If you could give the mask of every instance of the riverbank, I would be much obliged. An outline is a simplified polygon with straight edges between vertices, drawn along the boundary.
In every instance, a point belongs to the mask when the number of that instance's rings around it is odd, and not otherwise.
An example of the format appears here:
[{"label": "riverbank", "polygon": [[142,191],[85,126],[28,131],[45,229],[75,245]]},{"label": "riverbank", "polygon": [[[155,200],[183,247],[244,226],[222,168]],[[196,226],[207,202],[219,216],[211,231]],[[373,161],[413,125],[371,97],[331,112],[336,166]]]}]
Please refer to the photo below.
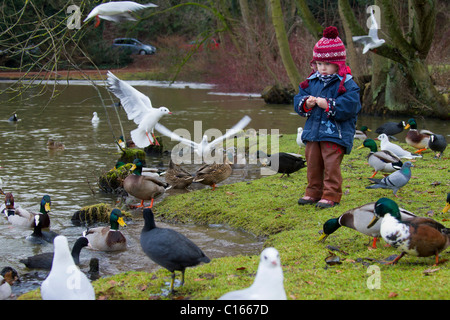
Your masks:
[{"label": "riverbank", "polygon": [[[273,246],[280,252],[286,292],[289,300],[388,300],[392,299],[409,300],[429,299],[433,300],[448,299],[447,281],[450,275],[449,262],[434,267],[434,257],[420,258],[407,255],[395,266],[384,265],[380,261],[399,252],[386,245],[382,239],[375,250],[369,248],[370,238],[344,227],[328,237],[325,243],[318,242],[323,223],[331,217],[337,217],[345,211],[383,197],[388,197],[396,200],[400,206],[420,216],[429,216],[449,227],[450,212],[440,215],[450,188],[447,177],[450,169],[450,158],[446,156],[439,160],[433,158],[434,153],[426,151],[423,158],[415,161],[410,182],[398,192],[399,198],[395,199],[391,190],[377,189],[373,190],[365,189],[372,171],[365,160],[369,149],[355,150],[361,142],[355,141],[356,146],[350,155],[345,156],[342,166],[344,196],[340,205],[331,209],[321,210],[311,206],[299,206],[296,201],[303,194],[306,184],[306,168],[283,179],[278,175],[264,177],[253,181],[220,186],[214,192],[209,188],[169,197],[153,207],[157,221],[186,222],[201,224],[224,224],[234,228],[243,229],[265,239],[265,247]],[[198,300],[215,300],[224,293],[251,285],[259,262],[259,256],[240,256],[213,259],[210,263],[187,269],[185,286],[177,288],[176,295],[168,297],[160,296],[170,279],[170,273],[164,269],[149,273],[131,271],[93,281],[97,299],[106,300],[187,299]],[[280,151],[298,152],[294,135],[283,135],[280,139]],[[21,300],[40,299],[39,289],[20,296]],[[340,258],[341,264],[329,265],[324,261],[332,252]],[[371,275],[380,276],[380,288],[371,289]],[[448,258],[449,248],[441,253],[442,260]],[[405,149],[411,149],[404,143],[400,143]]]}]

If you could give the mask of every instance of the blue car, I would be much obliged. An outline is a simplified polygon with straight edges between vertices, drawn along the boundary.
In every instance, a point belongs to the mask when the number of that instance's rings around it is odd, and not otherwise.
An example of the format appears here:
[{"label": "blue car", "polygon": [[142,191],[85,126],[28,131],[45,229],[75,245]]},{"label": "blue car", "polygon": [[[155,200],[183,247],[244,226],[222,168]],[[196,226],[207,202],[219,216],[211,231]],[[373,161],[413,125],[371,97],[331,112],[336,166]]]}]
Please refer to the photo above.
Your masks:
[{"label": "blue car", "polygon": [[154,54],[156,53],[156,49],[154,46],[150,45],[144,44],[138,40],[133,38],[118,38],[113,40],[113,42],[112,46],[116,48],[124,49],[125,50],[131,54],[148,55]]}]

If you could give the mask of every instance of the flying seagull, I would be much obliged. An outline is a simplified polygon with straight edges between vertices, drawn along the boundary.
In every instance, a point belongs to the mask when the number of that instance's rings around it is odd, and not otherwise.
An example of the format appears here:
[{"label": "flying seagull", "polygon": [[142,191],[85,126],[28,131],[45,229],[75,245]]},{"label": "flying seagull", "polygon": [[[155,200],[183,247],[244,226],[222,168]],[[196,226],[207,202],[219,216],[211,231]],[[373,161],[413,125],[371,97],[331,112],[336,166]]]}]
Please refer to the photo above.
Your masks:
[{"label": "flying seagull", "polygon": [[154,144],[159,145],[154,135],[153,130],[160,119],[165,115],[172,114],[166,107],[153,108],[150,98],[143,94],[124,81],[121,80],[108,70],[108,78],[107,79],[110,91],[120,99],[121,104],[126,112],[129,120],[133,120],[138,126],[138,128],[131,131],[131,137],[136,146],[140,148],[144,148]]},{"label": "flying seagull", "polygon": [[180,136],[166,128],[166,127],[159,123],[155,124],[155,129],[164,135],[182,143],[193,148],[198,156],[205,156],[209,154],[214,148],[214,146],[239,132],[251,121],[250,117],[246,115],[237,123],[223,135],[213,140],[212,142],[208,143],[208,139],[207,135],[203,135],[203,140],[199,143],[197,143],[188,139],[180,137]]},{"label": "flying seagull", "polygon": [[363,54],[367,53],[368,51],[379,47],[385,43],[385,39],[379,39],[378,36],[378,31],[379,27],[376,20],[374,14],[374,12],[371,8],[371,13],[370,17],[371,21],[371,25],[367,36],[356,36],[352,37],[353,41],[358,43],[362,43],[364,46],[363,50]]},{"label": "flying seagull", "polygon": [[131,1],[112,1],[110,2],[101,4],[97,6],[91,11],[87,17],[83,22],[85,22],[95,17],[96,21],[95,27],[98,27],[100,23],[100,19],[111,21],[118,23],[122,21],[136,21],[136,19],[130,14],[131,12],[151,7],[159,7],[152,3],[145,4],[141,4]]}]

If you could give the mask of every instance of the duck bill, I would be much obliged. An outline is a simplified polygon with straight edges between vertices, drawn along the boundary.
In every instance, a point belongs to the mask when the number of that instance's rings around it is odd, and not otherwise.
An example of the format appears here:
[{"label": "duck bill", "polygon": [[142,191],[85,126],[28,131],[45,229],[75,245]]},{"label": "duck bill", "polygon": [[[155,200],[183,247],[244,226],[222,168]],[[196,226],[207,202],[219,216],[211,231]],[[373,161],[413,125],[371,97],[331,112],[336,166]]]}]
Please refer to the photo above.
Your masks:
[{"label": "duck bill", "polygon": [[406,130],[410,128],[410,124],[409,123],[407,124],[406,125],[404,128]]},{"label": "duck bill", "polygon": [[130,171],[132,171],[136,169],[137,167],[133,162],[131,169],[130,167]]},{"label": "duck bill", "polygon": [[379,219],[379,217],[375,216],[374,217],[370,223],[368,224],[367,228],[371,228],[372,227],[376,224]]},{"label": "duck bill", "polygon": [[448,210],[449,212],[450,207],[450,203],[447,203],[445,207],[443,208],[442,213],[447,213]]},{"label": "duck bill", "polygon": [[325,241],[328,236],[328,234],[323,233],[318,240],[320,242],[325,242]]},{"label": "duck bill", "polygon": [[122,217],[119,217],[117,221],[120,226],[122,227],[126,226],[126,224],[123,219]]},{"label": "duck bill", "polygon": [[355,149],[358,149],[356,150],[364,148],[364,145],[363,144],[361,145]]},{"label": "duck bill", "polygon": [[50,203],[46,203],[45,206],[45,211],[48,212],[50,211]]}]

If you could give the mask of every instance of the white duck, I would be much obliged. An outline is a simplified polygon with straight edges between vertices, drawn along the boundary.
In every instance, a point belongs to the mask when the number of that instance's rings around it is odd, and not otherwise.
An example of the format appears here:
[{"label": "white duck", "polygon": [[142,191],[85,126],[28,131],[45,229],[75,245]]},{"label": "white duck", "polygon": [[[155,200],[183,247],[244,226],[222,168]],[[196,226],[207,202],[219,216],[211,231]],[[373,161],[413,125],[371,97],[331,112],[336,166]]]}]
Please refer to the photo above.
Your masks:
[{"label": "white duck", "polygon": [[95,300],[95,292],[89,280],[83,272],[82,273],[75,264],[69,249],[67,238],[64,236],[59,236],[54,239],[54,256],[51,270],[47,277],[41,284],[41,295],[43,300]]},{"label": "white duck", "polygon": [[400,158],[411,159],[419,158],[423,156],[419,155],[416,155],[404,149],[400,146],[390,142],[388,136],[385,134],[381,134],[376,138],[381,141],[380,142],[380,149],[383,150],[387,150],[391,152]]},{"label": "white duck", "polygon": [[370,7],[367,9],[370,10],[371,25],[367,36],[356,36],[352,37],[353,41],[355,42],[362,43],[364,46],[363,50],[363,54],[367,53],[370,50],[376,49],[385,43],[385,39],[379,39],[378,36],[378,31],[379,27],[376,20],[373,9]]},{"label": "white duck", "polygon": [[267,248],[262,251],[258,268],[253,284],[247,288],[227,293],[220,297],[219,300],[287,300],[286,294],[284,289],[283,280],[283,271],[281,267],[281,263],[278,251],[274,248]]},{"label": "white duck", "polygon": [[168,114],[173,114],[165,107],[153,108],[150,98],[143,94],[125,82],[116,77],[116,76],[108,70],[108,78],[109,90],[120,99],[121,104],[126,112],[129,120],[133,120],[138,126],[138,128],[131,131],[131,137],[136,146],[140,148],[144,148],[152,144],[159,145],[154,135],[154,130],[155,126],[162,117]]},{"label": "white duck", "polygon": [[83,22],[85,22],[95,17],[96,21],[95,27],[98,27],[100,23],[100,19],[102,19],[118,23],[122,21],[137,21],[130,13],[135,11],[140,10],[151,7],[159,7],[153,3],[143,4],[139,4],[135,2],[131,1],[112,1],[110,2],[101,4],[97,6],[89,13],[87,17]]},{"label": "white duck", "polygon": [[166,128],[166,127],[159,123],[155,124],[155,129],[164,135],[182,143],[193,148],[199,157],[203,156],[204,157],[209,155],[212,150],[214,150],[215,146],[221,142],[234,135],[240,131],[251,121],[250,117],[246,115],[236,124],[223,135],[219,137],[208,143],[208,139],[207,135],[203,135],[202,141],[199,143],[197,143],[188,139],[180,137],[180,136]]}]

